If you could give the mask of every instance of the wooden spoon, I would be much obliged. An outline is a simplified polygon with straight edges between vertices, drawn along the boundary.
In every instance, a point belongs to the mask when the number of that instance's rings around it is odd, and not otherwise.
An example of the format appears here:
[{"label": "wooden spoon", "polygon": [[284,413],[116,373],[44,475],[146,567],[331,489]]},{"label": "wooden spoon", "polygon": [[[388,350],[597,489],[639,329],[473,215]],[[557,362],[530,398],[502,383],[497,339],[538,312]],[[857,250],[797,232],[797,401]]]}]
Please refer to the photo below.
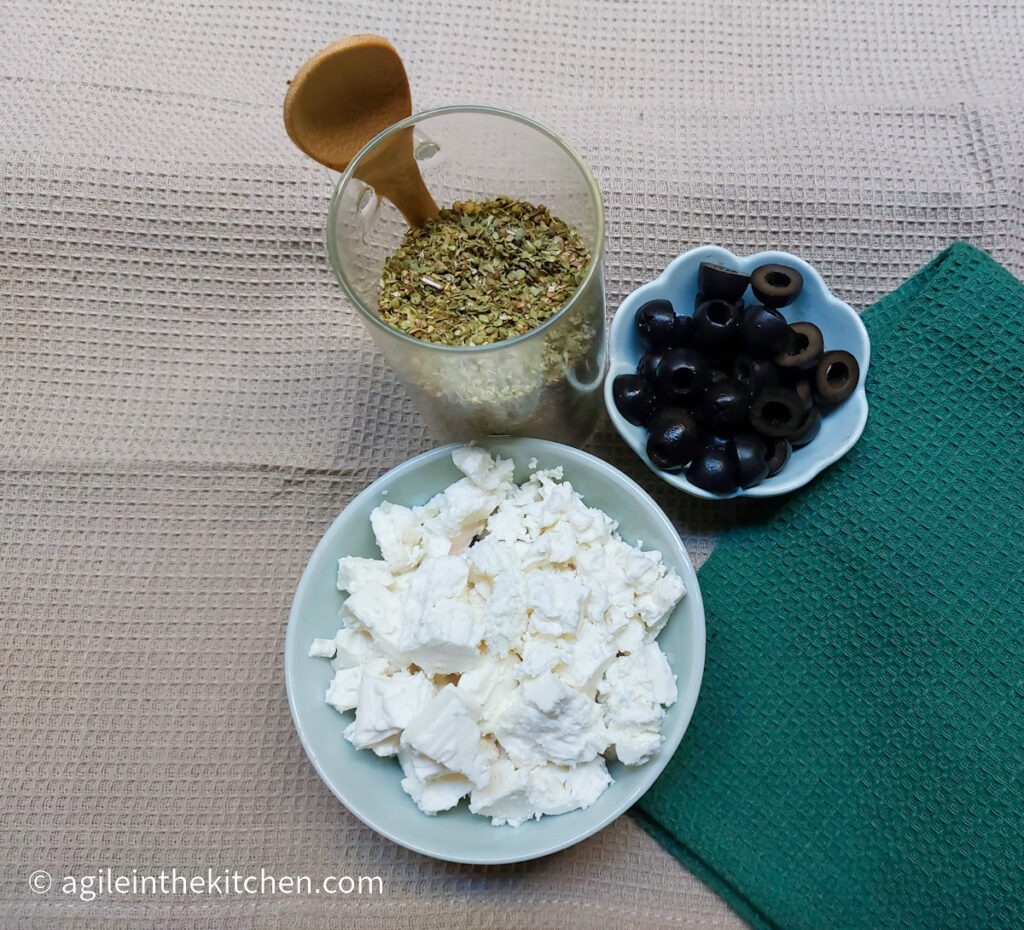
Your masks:
[{"label": "wooden spoon", "polygon": [[[343,172],[361,148],[381,131],[412,114],[409,84],[400,56],[387,40],[377,35],[353,35],[336,42],[307,59],[289,85],[284,102],[284,123],[290,138],[305,154],[333,169]],[[413,132],[411,127],[392,134],[361,161],[355,175],[393,203],[412,227],[420,226],[438,215],[438,208],[425,185],[413,155]]]}]

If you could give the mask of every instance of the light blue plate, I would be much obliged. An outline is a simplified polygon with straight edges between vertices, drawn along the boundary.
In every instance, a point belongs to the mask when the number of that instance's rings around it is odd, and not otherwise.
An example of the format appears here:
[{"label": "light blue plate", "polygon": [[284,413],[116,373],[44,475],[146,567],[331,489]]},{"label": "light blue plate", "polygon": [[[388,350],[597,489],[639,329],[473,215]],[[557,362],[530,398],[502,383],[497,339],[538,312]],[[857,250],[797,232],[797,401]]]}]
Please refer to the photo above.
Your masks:
[{"label": "light blue plate", "polygon": [[562,464],[566,477],[590,505],[602,509],[619,521],[622,538],[661,551],[667,564],[683,578],[687,591],[658,640],[677,677],[679,699],[668,711],[663,725],[664,743],[658,755],[641,767],[608,766],[615,781],[590,809],[528,822],[519,827],[492,827],[488,818],[470,814],[464,801],[457,809],[433,816],[424,815],[400,787],[401,771],[396,761],[353,748],[342,735],[353,714],[342,715],[323,702],[333,671],[328,660],[308,658],[307,651],[313,637],[332,637],[340,625],[338,613],[345,596],[336,589],[337,561],[343,554],[380,558],[369,522],[370,511],[385,499],[408,505],[421,504],[462,476],[449,457],[454,444],[430,451],[408,461],[382,476],[354,499],[328,529],[314,551],[298,585],[288,623],[285,648],[285,676],[291,712],[305,750],[321,778],[350,811],[383,836],[420,853],[444,860],[481,864],[509,863],[540,857],[571,846],[603,828],[635,803],[658,776],[679,744],[693,712],[701,682],[705,652],[704,611],[694,568],[671,522],[652,499],[628,477],[595,456],[553,442],[527,438],[480,440],[479,445],[516,463],[515,481],[522,482],[530,473],[527,463],[535,457],[542,469]]},{"label": "light blue plate", "polygon": [[[804,260],[787,252],[767,251],[740,258],[722,247],[706,246],[690,250],[674,259],[659,277],[632,292],[619,307],[610,326],[610,368],[605,384],[606,410],[619,433],[649,468],[670,485],[704,499],[724,499],[730,497],[769,497],[787,493],[804,485],[823,470],[846,454],[863,433],[868,413],[865,385],[870,359],[870,343],[866,328],[855,311],[831,293],[816,270]],[[823,417],[820,433],[810,444],[794,451],[788,463],[778,474],[750,488],[730,495],[715,495],[690,483],[683,473],[668,473],[654,466],[646,454],[647,431],[626,421],[615,405],[611,388],[617,375],[634,373],[644,350],[633,324],[636,311],[647,301],[657,298],[670,299],[677,313],[692,315],[697,288],[698,267],[704,260],[748,273],[764,263],[781,263],[798,269],[804,278],[803,291],[793,304],[781,310],[788,322],[811,321],[821,329],[825,350],[848,350],[858,361],[861,375],[855,392],[843,403]],[[748,288],[747,301],[754,300]]]}]

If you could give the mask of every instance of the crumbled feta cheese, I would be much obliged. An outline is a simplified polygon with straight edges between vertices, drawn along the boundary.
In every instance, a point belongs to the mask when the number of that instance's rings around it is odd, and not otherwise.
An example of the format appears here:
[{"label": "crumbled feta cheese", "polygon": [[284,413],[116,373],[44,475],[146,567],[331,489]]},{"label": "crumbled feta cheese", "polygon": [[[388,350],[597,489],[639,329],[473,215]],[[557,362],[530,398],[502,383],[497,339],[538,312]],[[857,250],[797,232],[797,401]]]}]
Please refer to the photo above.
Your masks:
[{"label": "crumbled feta cheese", "polygon": [[405,776],[401,783],[403,788],[413,799],[423,812],[432,815],[455,806],[459,801],[473,789],[473,784],[463,775],[451,772],[427,757],[400,744],[396,754]]},{"label": "crumbled feta cheese", "polygon": [[604,722],[617,758],[625,764],[639,764],[651,756],[660,747],[662,740],[660,728],[665,712],[663,707],[674,703],[677,697],[676,679],[664,655],[656,643],[648,643],[629,655],[619,657],[610,664],[598,688],[598,698],[604,707]]},{"label": "crumbled feta cheese", "polygon": [[311,643],[308,654],[310,657],[327,658],[334,659],[337,649],[334,639],[315,638]]},{"label": "crumbled feta cheese", "polygon": [[484,733],[493,733],[494,722],[508,704],[517,685],[515,677],[516,662],[513,656],[506,655],[499,657],[489,653],[479,658],[475,666],[460,676],[456,688]]},{"label": "crumbled feta cheese", "polygon": [[450,773],[448,769],[421,753],[400,745],[398,754],[399,762],[407,776],[424,783],[430,780]]},{"label": "crumbled feta cheese", "polygon": [[399,748],[399,738],[398,734],[394,734],[379,741],[368,747],[373,753],[380,757],[388,757],[397,755]]},{"label": "crumbled feta cheese", "polygon": [[333,664],[336,669],[353,667],[377,658],[382,658],[383,654],[369,634],[361,630],[347,626],[340,629],[334,637],[335,653]]},{"label": "crumbled feta cheese", "polygon": [[461,695],[454,685],[449,684],[440,690],[406,726],[401,738],[401,744],[435,761],[450,771],[464,775],[476,786],[486,785],[489,777],[489,763],[479,754],[480,730]]},{"label": "crumbled feta cheese", "polygon": [[422,523],[424,535],[446,540],[449,545],[445,552],[458,553],[464,550],[478,533],[483,530],[486,520],[504,498],[510,486],[510,481],[500,474],[491,479],[488,474],[474,473],[474,477],[467,477],[456,482],[437,495],[422,509],[429,514]]},{"label": "crumbled feta cheese", "polygon": [[378,659],[363,666],[358,689],[355,720],[345,730],[345,737],[358,748],[368,748],[402,732],[434,695],[434,685],[421,673],[410,673],[404,670],[392,671],[386,659]]},{"label": "crumbled feta cheese", "polygon": [[371,581],[388,588],[395,581],[390,566],[385,561],[352,556],[347,556],[339,559],[337,585],[338,589],[349,593],[353,593],[364,584]]},{"label": "crumbled feta cheese", "polygon": [[561,640],[557,638],[534,633],[530,633],[524,639],[520,650],[521,660],[514,672],[515,678],[522,679],[536,677],[554,669],[564,661],[564,655]]},{"label": "crumbled feta cheese", "polygon": [[567,683],[579,690],[592,696],[602,675],[609,664],[616,656],[616,648],[612,643],[603,625],[584,623],[574,642],[563,647],[564,663],[564,670],[560,673]]},{"label": "crumbled feta cheese", "polygon": [[591,761],[572,767],[566,767],[549,764],[538,766],[528,771],[528,794],[531,805],[539,815],[544,814],[554,815],[588,807],[594,803],[612,781],[603,758],[599,757]]},{"label": "crumbled feta cheese", "polygon": [[369,582],[347,597],[343,610],[346,615],[351,621],[348,626],[367,632],[385,652],[396,652],[401,650],[401,635],[403,627],[402,601],[398,593],[375,582]]},{"label": "crumbled feta cheese", "polygon": [[636,605],[639,615],[648,628],[647,638],[650,642],[658,635],[677,604],[686,592],[682,581],[677,575],[669,574],[657,579],[650,592],[637,598]]},{"label": "crumbled feta cheese", "polygon": [[484,641],[489,649],[496,654],[500,655],[519,648],[530,618],[527,610],[525,585],[521,573],[510,569],[502,572],[494,576],[486,605],[488,620],[484,635]]},{"label": "crumbled feta cheese", "polygon": [[675,677],[654,640],[685,591],[681,580],[665,566],[661,554],[624,543],[611,516],[586,505],[558,468],[537,470],[519,487],[513,483],[514,466],[473,445],[454,450],[453,461],[464,477],[420,506],[406,507],[384,501],[370,515],[382,560],[348,556],[338,562],[338,588],[348,595],[340,609],[344,625],[332,639],[314,639],[309,655],[330,659],[335,670],[324,700],[341,712],[356,711],[344,735],[354,746],[399,759],[403,788],[427,815],[449,809],[468,796],[470,810],[500,825],[586,808],[612,783],[602,753],[625,764],[641,764],[659,749],[664,708],[676,700]]},{"label": "crumbled feta cheese", "polygon": [[408,774],[401,780],[401,786],[413,799],[421,810],[429,815],[452,808],[474,788],[472,782],[464,776],[451,772],[427,782],[423,782]]},{"label": "crumbled feta cheese", "polygon": [[545,529],[537,537],[526,549],[521,562],[521,568],[526,569],[547,564],[559,565],[570,562],[580,551],[574,528],[567,521],[560,521]]},{"label": "crumbled feta cheese", "polygon": [[537,632],[554,636],[575,633],[580,623],[583,601],[589,596],[589,589],[571,572],[567,573],[548,568],[535,570],[527,576],[526,591],[526,601],[530,614],[530,628]]},{"label": "crumbled feta cheese", "polygon": [[491,766],[489,782],[483,787],[474,789],[470,797],[470,812],[491,818],[493,826],[505,825],[518,826],[535,816],[537,810],[528,793],[528,782],[530,770],[515,767],[509,759],[499,759]]},{"label": "crumbled feta cheese", "polygon": [[483,633],[483,617],[464,600],[453,598],[445,598],[426,607],[415,621],[406,628],[403,644],[403,657],[431,675],[462,672],[475,665],[479,657],[479,646]]},{"label": "crumbled feta cheese", "polygon": [[602,722],[602,709],[594,700],[570,687],[553,673],[548,672],[536,678],[529,679],[520,684],[495,726],[495,737],[516,764],[538,765],[548,762],[567,765],[590,761],[607,747],[608,742]]},{"label": "crumbled feta cheese", "polygon": [[645,629],[641,623],[628,623],[619,628],[612,636],[612,641],[616,652],[631,653],[638,649],[644,643]]},{"label": "crumbled feta cheese", "polygon": [[372,529],[384,560],[394,572],[406,571],[418,565],[424,554],[422,524],[410,508],[385,501],[371,512],[370,520]]},{"label": "crumbled feta cheese", "polygon": [[443,599],[461,597],[466,591],[469,569],[467,561],[459,556],[444,555],[439,557],[429,557],[423,560],[417,570],[401,577],[396,586],[397,590],[401,591],[408,608],[413,611],[418,607],[429,606]]},{"label": "crumbled feta cheese", "polygon": [[489,491],[511,491],[515,463],[510,460],[493,459],[485,449],[470,445],[454,450],[452,454],[453,462],[462,473],[481,489]]},{"label": "crumbled feta cheese", "polygon": [[470,579],[475,582],[482,578],[492,579],[500,574],[515,570],[518,566],[512,552],[509,547],[492,535],[487,535],[468,549],[465,556],[470,569]]},{"label": "crumbled feta cheese", "polygon": [[357,665],[353,667],[337,669],[325,696],[325,701],[341,712],[355,709],[358,703],[358,696],[363,667]]}]

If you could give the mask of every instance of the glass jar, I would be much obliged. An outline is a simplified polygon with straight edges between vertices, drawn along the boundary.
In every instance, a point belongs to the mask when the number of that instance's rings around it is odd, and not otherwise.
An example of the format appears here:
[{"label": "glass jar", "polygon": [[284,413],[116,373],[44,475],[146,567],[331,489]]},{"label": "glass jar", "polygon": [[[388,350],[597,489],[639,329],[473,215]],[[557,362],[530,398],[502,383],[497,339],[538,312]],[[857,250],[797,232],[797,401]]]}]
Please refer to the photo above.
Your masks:
[{"label": "glass jar", "polygon": [[[604,212],[599,189],[587,164],[559,136],[528,118],[496,108],[457,105],[424,112],[395,124],[376,137],[356,156],[338,182],[330,205],[327,229],[328,256],[337,279],[361,315],[373,339],[440,440],[454,440],[496,434],[529,435],[580,445],[591,433],[603,408],[600,388],[605,368]],[[482,201],[502,195],[545,206],[579,232],[592,257],[578,290],[556,314],[530,332],[501,342],[480,346],[443,346],[415,339],[386,324],[377,313],[379,279],[385,260],[398,248],[407,226],[397,208],[356,177],[362,160],[393,133],[413,132],[414,154],[426,184],[440,207],[467,200]]]}]

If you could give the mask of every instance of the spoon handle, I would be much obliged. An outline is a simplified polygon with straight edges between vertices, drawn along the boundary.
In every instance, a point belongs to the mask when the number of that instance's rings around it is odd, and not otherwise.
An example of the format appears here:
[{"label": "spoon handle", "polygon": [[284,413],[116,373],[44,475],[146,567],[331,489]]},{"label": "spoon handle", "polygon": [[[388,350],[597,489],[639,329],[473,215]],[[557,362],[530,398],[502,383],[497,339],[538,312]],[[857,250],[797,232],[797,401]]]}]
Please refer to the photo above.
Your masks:
[{"label": "spoon handle", "polygon": [[397,207],[412,229],[419,227],[438,216],[439,210],[424,182],[413,154],[413,136],[411,127],[386,138],[358,164],[355,175],[374,188],[379,195],[388,199]]}]

